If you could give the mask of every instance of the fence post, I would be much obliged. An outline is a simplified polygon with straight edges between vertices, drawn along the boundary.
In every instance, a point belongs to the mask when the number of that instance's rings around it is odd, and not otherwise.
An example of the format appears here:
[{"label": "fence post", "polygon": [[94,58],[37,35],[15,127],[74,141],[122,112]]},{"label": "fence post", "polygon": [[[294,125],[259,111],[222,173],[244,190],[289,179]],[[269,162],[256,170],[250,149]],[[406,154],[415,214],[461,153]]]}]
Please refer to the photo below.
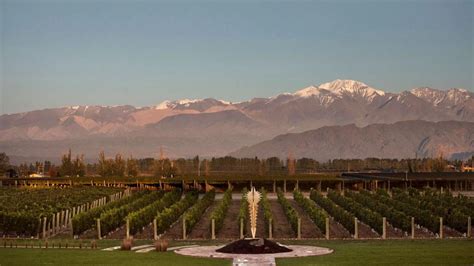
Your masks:
[{"label": "fence post", "polygon": [[53,214],[52,221],[52,235],[55,235],[55,231],[56,229],[55,225],[56,219],[56,214]]},{"label": "fence post", "polygon": [[414,239],[415,237],[415,226],[414,217],[411,217],[411,238]]},{"label": "fence post", "polygon": [[285,194],[287,189],[285,188],[287,187],[286,184],[286,178],[284,181],[284,192]]},{"label": "fence post", "polygon": [[443,219],[442,217],[438,218],[440,219],[440,223],[439,234],[440,239],[443,239],[443,232],[444,234],[443,229]]},{"label": "fence post", "polygon": [[243,239],[244,238],[243,225],[243,218],[241,218],[240,221],[240,239]]},{"label": "fence post", "polygon": [[472,227],[471,222],[471,218],[469,215],[468,219],[467,230],[467,237],[470,238],[472,233],[471,232],[472,229],[470,228]]},{"label": "fence post", "polygon": [[62,213],[58,212],[56,218],[57,219],[56,224],[56,233],[59,233],[60,227],[60,222],[61,214]]},{"label": "fence post", "polygon": [[301,218],[298,218],[297,227],[297,239],[301,239]]},{"label": "fence post", "polygon": [[276,182],[277,181],[273,180],[273,193],[276,193]]},{"label": "fence post", "polygon": [[382,239],[386,239],[386,217],[383,217],[383,230]]},{"label": "fence post", "polygon": [[153,221],[153,228],[154,236],[154,240],[157,240],[158,239],[157,232],[157,221],[155,218]]},{"label": "fence post", "polygon": [[183,214],[182,224],[183,236],[183,240],[186,240],[186,228],[185,217]]},{"label": "fence post", "polygon": [[43,223],[42,228],[43,226],[43,231],[42,236],[43,234],[43,239],[46,239],[46,231],[47,219],[45,216],[43,219]]},{"label": "fence post", "polygon": [[97,228],[98,238],[100,241],[101,237],[101,226],[100,219],[97,219]]},{"label": "fence post", "polygon": [[215,237],[215,219],[211,219],[211,239],[213,239],[214,241]]},{"label": "fence post", "polygon": [[354,218],[354,239],[358,239],[358,219],[356,218]]},{"label": "fence post", "polygon": [[130,237],[130,228],[129,219],[127,219],[126,222],[126,239],[129,239]]},{"label": "fence post", "polygon": [[269,239],[272,239],[272,220],[270,217],[269,222]]},{"label": "fence post", "polygon": [[64,225],[66,228],[69,223],[69,209],[67,209],[65,214],[65,218]]},{"label": "fence post", "polygon": [[329,219],[327,216],[325,220],[326,222],[326,227],[325,225],[326,229],[325,227],[326,231],[325,233],[326,235],[326,239],[329,240],[330,238],[330,226]]}]

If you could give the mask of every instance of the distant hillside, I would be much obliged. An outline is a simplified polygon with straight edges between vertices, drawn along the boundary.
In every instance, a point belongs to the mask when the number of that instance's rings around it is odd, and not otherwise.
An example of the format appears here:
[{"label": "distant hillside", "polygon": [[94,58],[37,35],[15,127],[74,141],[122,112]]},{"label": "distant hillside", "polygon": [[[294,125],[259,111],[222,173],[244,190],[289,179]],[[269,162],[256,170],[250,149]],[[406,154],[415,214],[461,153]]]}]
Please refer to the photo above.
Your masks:
[{"label": "distant hillside", "polygon": [[266,157],[277,156],[285,159],[291,151],[296,158],[306,157],[324,161],[337,158],[365,158],[369,157],[388,158],[418,158],[442,155],[449,158],[453,156],[459,158],[463,153],[467,156],[474,152],[474,123],[468,122],[447,121],[443,122],[409,121],[404,121],[391,124],[375,124],[360,128],[353,124],[344,126],[331,126],[299,133],[280,135],[270,140],[247,147],[242,148],[229,154],[238,157]]},{"label": "distant hillside", "polygon": [[39,110],[22,113],[0,115],[0,150],[17,158],[28,158],[32,160],[53,157],[58,158],[71,147],[75,152],[85,154],[87,159],[96,158],[101,149],[111,154],[119,152],[126,156],[131,155],[138,157],[157,156],[161,147],[169,157],[222,156],[242,147],[255,144],[281,134],[302,132],[328,126],[337,126],[353,124],[361,127],[377,123],[392,123],[409,120],[474,122],[474,93],[465,89],[455,88],[441,90],[423,87],[405,91],[400,93],[392,93],[374,88],[362,82],[351,80],[335,80],[331,82],[305,88],[292,93],[285,93],[267,98],[256,98],[246,101],[235,103],[209,98],[205,99],[166,101],[154,106],[143,107],[125,106],[76,106]]}]

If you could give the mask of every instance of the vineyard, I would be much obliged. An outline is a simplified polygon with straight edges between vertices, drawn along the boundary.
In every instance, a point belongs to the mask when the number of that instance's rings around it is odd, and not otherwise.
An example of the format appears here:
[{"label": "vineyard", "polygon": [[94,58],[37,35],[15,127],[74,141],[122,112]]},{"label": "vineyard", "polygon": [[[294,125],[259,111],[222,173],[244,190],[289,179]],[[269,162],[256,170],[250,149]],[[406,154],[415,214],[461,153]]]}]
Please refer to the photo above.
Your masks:
[{"label": "vineyard", "polygon": [[[163,238],[168,239],[235,239],[249,235],[249,223],[248,206],[245,196],[247,189],[235,192],[230,188],[218,194],[214,188],[203,194],[195,190],[183,191],[179,189],[163,190],[131,189],[104,187],[91,187],[73,186],[68,188],[43,188],[39,189],[7,188],[0,189],[0,232],[5,236],[48,238],[60,234],[72,237],[120,239],[129,236],[145,239]],[[474,214],[474,198],[430,189],[419,190],[411,188],[404,190],[396,188],[389,190],[330,190],[323,192],[313,189],[307,194],[296,189],[287,194],[280,188],[276,189],[276,193],[270,193],[262,188],[257,225],[259,236],[283,239],[296,239],[303,238],[316,239],[429,238],[469,237],[471,228],[470,221]]]},{"label": "vineyard", "polygon": [[100,200],[101,204],[106,201],[112,201],[114,197],[111,196],[123,191],[123,189],[104,187],[71,187],[69,188],[56,189],[14,188],[0,188],[0,232],[5,235],[35,236],[40,233],[41,229],[45,220],[49,222],[48,227],[53,225],[51,222],[57,222],[52,218],[61,212],[64,214],[67,209],[69,215],[89,208],[93,205],[98,205],[97,200]]}]

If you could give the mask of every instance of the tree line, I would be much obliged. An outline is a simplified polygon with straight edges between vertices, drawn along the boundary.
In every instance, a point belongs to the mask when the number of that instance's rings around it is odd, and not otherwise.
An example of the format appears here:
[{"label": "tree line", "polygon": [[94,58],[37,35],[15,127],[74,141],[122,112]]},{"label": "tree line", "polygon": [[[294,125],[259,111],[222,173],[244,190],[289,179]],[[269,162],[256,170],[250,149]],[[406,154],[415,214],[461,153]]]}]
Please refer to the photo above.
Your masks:
[{"label": "tree line", "polygon": [[[162,158],[158,159],[152,158],[136,158],[130,157],[126,158],[119,154],[107,158],[104,152],[99,152],[98,161],[94,163],[85,163],[83,154],[73,156],[70,149],[61,159],[61,164],[56,166],[49,161],[38,162],[34,165],[22,164],[15,168],[19,170],[20,176],[24,176],[32,172],[38,172],[39,168],[43,173],[52,177],[68,176],[75,177],[87,176],[118,177],[128,176],[135,177],[140,175],[163,177],[186,176],[199,176],[246,175],[258,176],[273,175],[284,175],[307,174],[323,172],[370,171],[403,172],[432,172],[455,171],[461,169],[462,165],[472,165],[474,156],[464,162],[460,160],[447,160],[441,156],[436,158],[400,159],[369,158],[363,159],[336,159],[325,162],[320,162],[310,158],[303,158],[295,159],[291,156],[284,160],[277,157],[263,158],[236,158],[231,156],[207,158],[202,159],[198,156],[191,158],[180,158],[176,159]],[[5,170],[8,164],[8,156],[0,154],[0,173]]]}]

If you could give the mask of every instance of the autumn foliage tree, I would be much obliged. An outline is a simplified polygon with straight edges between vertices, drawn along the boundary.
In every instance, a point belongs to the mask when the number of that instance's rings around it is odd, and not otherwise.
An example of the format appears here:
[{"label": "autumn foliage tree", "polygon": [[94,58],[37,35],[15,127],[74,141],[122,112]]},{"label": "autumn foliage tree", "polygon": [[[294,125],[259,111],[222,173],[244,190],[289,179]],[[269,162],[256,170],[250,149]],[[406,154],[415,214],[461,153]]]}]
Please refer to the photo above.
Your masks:
[{"label": "autumn foliage tree", "polygon": [[59,171],[60,175],[65,176],[77,176],[81,177],[85,175],[86,173],[86,169],[84,161],[84,156],[82,155],[76,155],[76,159],[72,159],[71,149],[69,149],[68,153],[64,155],[63,154],[62,160],[61,167],[60,165]]}]

